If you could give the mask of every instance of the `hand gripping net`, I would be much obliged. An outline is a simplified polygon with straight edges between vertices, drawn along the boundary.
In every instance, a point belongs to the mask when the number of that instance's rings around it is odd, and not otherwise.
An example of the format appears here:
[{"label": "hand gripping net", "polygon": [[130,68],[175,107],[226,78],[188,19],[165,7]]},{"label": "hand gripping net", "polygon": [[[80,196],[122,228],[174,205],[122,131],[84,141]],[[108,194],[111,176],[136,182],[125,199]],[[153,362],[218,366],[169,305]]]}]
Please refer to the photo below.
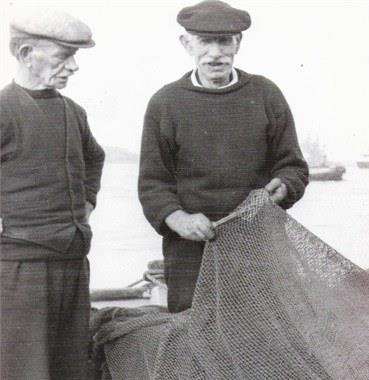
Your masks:
[{"label": "hand gripping net", "polygon": [[100,322],[104,321],[95,338],[96,344],[105,351],[105,379],[160,380],[182,379],[206,380],[266,379],[289,380],[321,379],[348,380],[369,380],[369,275],[336,252],[270,201],[265,191],[254,191],[230,218],[217,226],[217,238],[206,245],[192,309],[173,316],[160,309],[110,309],[101,311]]}]

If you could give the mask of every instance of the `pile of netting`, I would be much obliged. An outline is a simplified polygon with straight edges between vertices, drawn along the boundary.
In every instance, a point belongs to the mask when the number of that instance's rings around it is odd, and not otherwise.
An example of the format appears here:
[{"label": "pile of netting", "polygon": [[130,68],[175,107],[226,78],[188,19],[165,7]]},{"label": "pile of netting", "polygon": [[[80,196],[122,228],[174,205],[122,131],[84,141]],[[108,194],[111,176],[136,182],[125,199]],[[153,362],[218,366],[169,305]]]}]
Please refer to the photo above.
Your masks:
[{"label": "pile of netting", "polygon": [[297,380],[314,379],[369,380],[369,274],[343,257],[306,229],[280,208],[272,203],[264,191],[256,191],[237,209],[235,214],[217,226],[217,238],[206,245],[201,271],[197,285],[192,309],[175,315],[168,314],[161,308],[118,309],[112,308],[99,311],[94,317],[95,351],[102,353],[104,364],[104,379],[160,380],[183,379],[206,380],[266,379]]}]

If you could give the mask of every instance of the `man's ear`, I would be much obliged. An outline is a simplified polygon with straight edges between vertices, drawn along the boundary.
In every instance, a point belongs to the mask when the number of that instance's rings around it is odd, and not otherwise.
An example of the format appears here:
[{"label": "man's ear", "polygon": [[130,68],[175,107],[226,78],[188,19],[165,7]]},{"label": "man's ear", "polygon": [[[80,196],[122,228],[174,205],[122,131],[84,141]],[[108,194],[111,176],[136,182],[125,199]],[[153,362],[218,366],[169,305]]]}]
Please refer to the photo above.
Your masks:
[{"label": "man's ear", "polygon": [[25,66],[30,67],[31,65],[31,57],[33,49],[33,47],[32,46],[28,44],[24,44],[23,46],[22,44],[18,50],[18,60],[24,64]]},{"label": "man's ear", "polygon": [[184,47],[188,54],[192,56],[192,47],[190,39],[188,35],[184,34],[179,37],[181,43]]},{"label": "man's ear", "polygon": [[237,54],[240,48],[240,46],[242,39],[242,33],[237,34],[234,38],[235,38],[236,46],[236,53],[234,54]]}]

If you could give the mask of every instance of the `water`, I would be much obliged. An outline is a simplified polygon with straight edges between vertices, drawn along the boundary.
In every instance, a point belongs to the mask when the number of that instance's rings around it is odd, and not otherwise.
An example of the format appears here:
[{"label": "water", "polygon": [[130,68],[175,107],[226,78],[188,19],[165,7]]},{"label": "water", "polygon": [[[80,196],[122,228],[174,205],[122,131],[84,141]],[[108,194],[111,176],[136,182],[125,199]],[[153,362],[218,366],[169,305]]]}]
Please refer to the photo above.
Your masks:
[{"label": "water", "polygon": [[[137,184],[138,168],[137,164],[125,163],[123,164],[105,164],[102,182],[102,188],[98,198],[98,206],[91,217],[91,222],[94,233],[92,248],[89,256],[91,264],[91,289],[123,287],[135,281],[141,277],[147,266],[148,261],[161,258],[161,238],[155,232],[144,218],[137,196]],[[307,187],[305,197],[289,211],[291,215],[322,239],[346,257],[363,268],[369,268],[369,170],[359,169],[353,165],[348,167],[343,181],[335,182],[313,182]]]},{"label": "water", "polygon": [[141,278],[143,273],[146,269],[148,261],[161,258],[161,240],[145,219],[138,199],[137,190],[138,164],[105,164],[102,180],[102,187],[98,197],[98,205],[91,217],[91,223],[94,235],[90,254],[91,270],[91,289],[120,287],[125,286]]}]

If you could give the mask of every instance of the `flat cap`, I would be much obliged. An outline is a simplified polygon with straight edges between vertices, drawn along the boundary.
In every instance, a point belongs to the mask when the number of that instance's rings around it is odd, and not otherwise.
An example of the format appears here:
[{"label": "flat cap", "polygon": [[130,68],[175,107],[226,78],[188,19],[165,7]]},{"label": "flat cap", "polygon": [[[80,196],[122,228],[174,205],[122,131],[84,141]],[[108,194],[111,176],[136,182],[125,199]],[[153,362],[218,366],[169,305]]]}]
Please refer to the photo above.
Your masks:
[{"label": "flat cap", "polygon": [[179,13],[177,17],[177,22],[189,32],[196,34],[214,35],[215,34],[237,34],[249,28],[251,24],[251,19],[249,15],[246,11],[240,10],[232,7],[226,3],[218,0],[205,0],[196,5],[183,8]]},{"label": "flat cap", "polygon": [[11,36],[28,36],[50,40],[59,44],[76,48],[87,48],[92,47],[96,44],[92,39],[92,33],[89,27],[84,23],[78,19],[64,12],[52,10],[44,10],[40,10],[36,13],[24,12],[19,12],[10,23],[10,32]]}]

